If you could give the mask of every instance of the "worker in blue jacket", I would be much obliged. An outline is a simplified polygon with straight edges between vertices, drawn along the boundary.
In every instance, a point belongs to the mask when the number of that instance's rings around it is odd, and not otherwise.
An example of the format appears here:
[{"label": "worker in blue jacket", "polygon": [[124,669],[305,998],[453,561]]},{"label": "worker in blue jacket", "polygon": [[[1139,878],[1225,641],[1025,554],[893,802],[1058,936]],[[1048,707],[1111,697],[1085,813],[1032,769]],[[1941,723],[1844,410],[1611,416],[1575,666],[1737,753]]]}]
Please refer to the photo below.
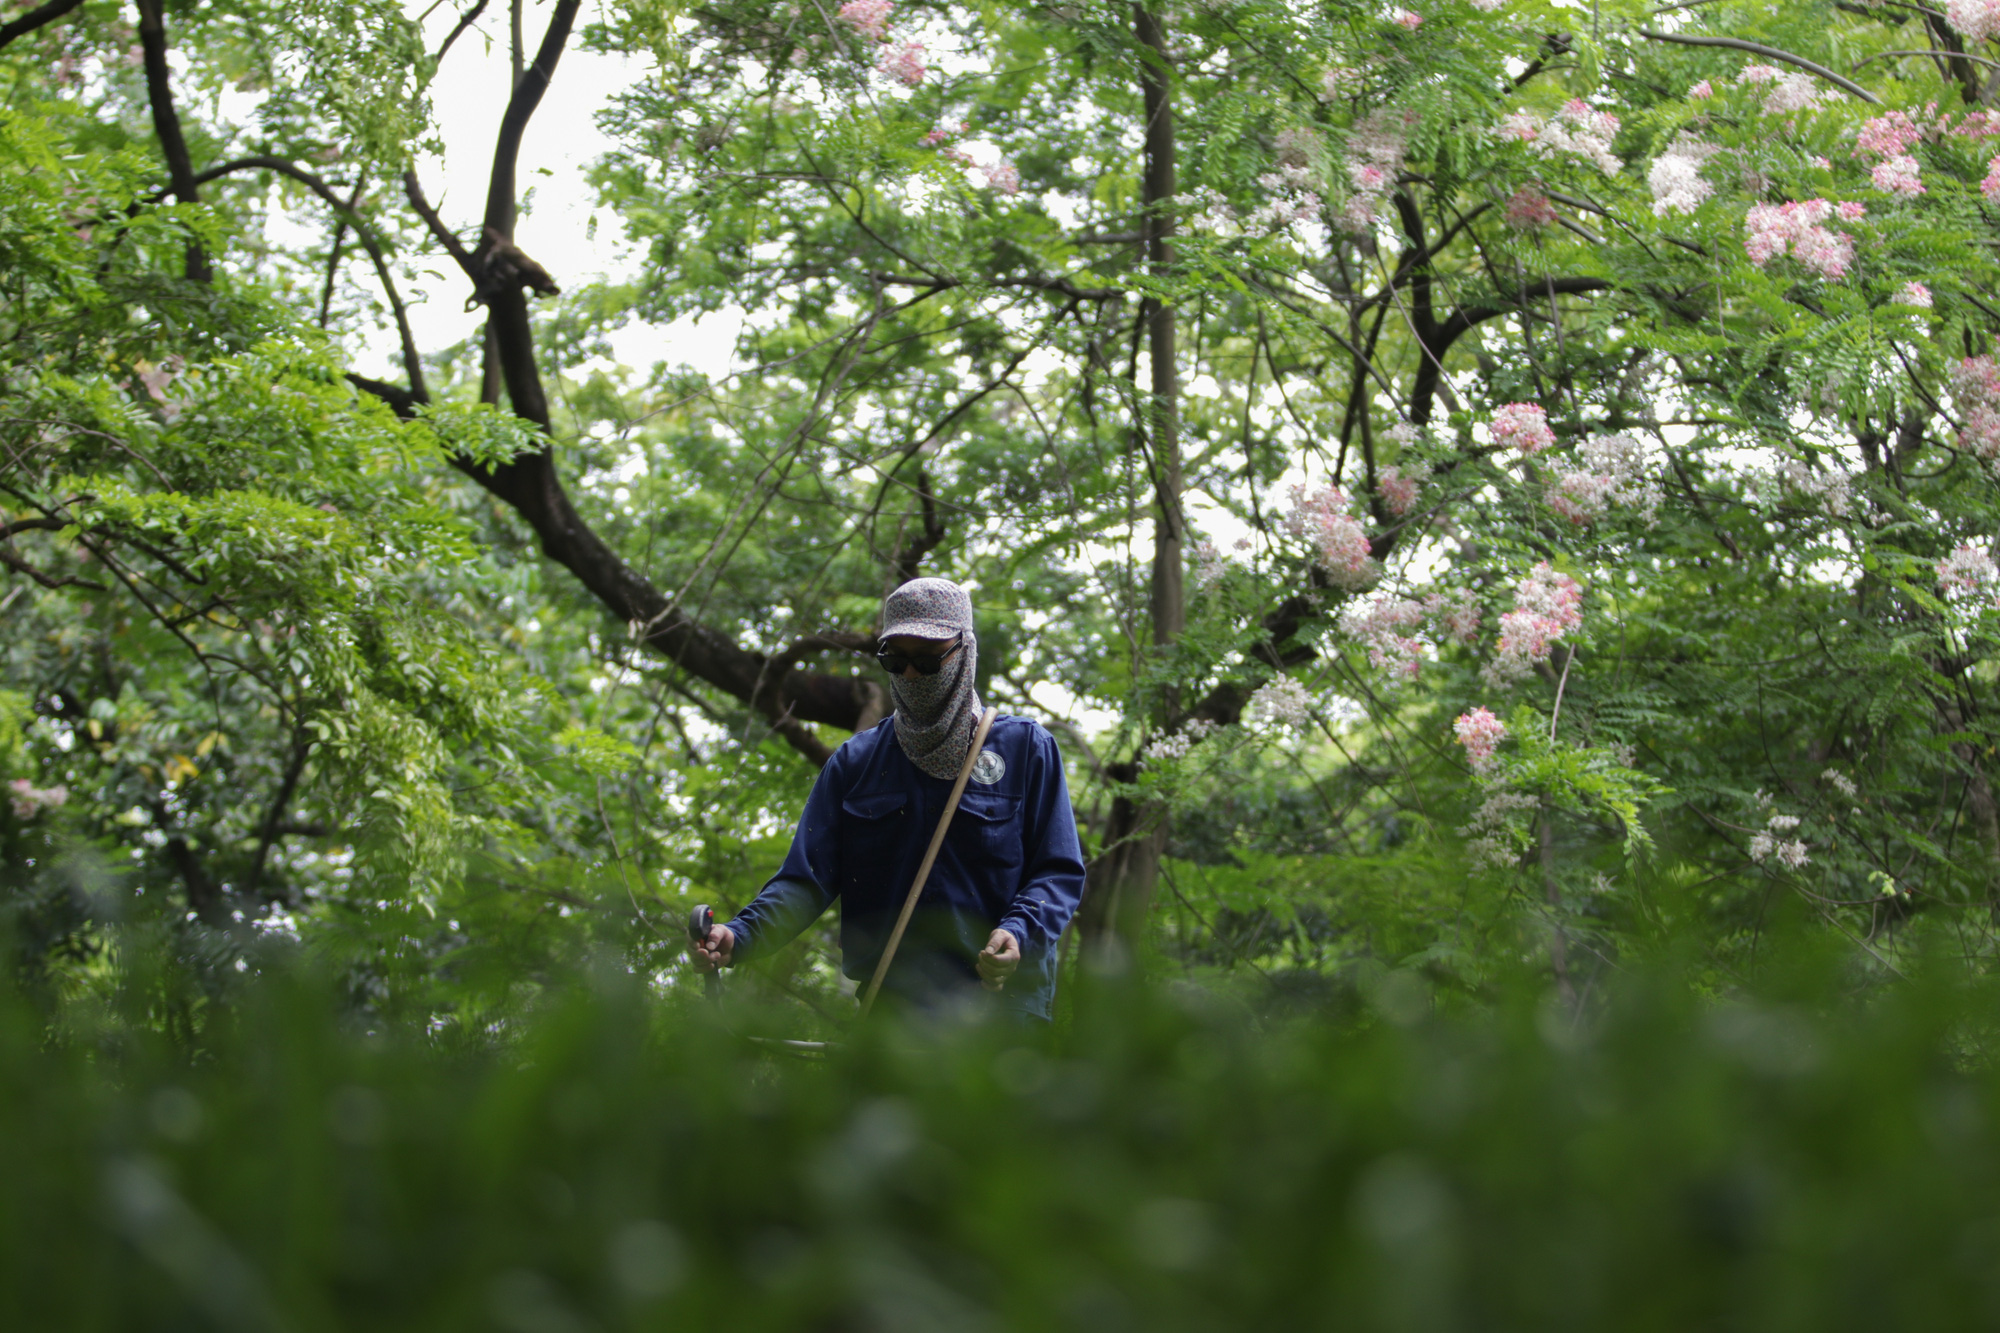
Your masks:
[{"label": "worker in blue jacket", "polygon": [[[974,686],[977,660],[971,601],[963,588],[946,579],[922,578],[901,585],[885,601],[878,659],[891,678],[894,713],[841,745],[821,772],[804,807],[786,860],[753,902],[692,949],[699,968],[725,967],[784,945],[840,899],[842,971],[864,986],[875,970],[956,778],[968,757],[982,710]],[[1085,867],[1054,737],[1032,720],[1000,715],[974,759],[965,793],[883,985],[883,992],[925,1010],[950,1009],[985,990],[1000,991],[1004,1010],[1046,1020],[1053,1001],[1058,940],[1080,901]]]}]

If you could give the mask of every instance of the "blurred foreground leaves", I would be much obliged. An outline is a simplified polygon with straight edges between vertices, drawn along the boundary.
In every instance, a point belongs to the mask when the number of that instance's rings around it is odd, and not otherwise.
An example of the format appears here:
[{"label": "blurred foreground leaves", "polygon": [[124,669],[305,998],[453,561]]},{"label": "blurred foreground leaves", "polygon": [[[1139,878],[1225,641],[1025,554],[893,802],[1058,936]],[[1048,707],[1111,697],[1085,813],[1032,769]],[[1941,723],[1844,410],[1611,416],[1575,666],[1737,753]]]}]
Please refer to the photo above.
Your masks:
[{"label": "blurred foreground leaves", "polygon": [[1990,994],[1938,978],[1854,999],[1833,969],[1774,965],[1760,994],[1716,1003],[1669,979],[1630,976],[1576,1017],[1525,981],[1489,1011],[1443,1016],[1414,972],[1372,973],[1348,1013],[1271,1020],[1213,991],[1086,987],[1065,1030],[873,1026],[818,1063],[789,1059],[737,1037],[690,997],[647,992],[619,968],[484,1039],[357,1028],[305,971],[279,968],[252,986],[198,1057],[134,1029],[104,1046],[48,1045],[41,1017],[9,999],[0,1027],[0,1284],[22,1329],[707,1329],[1760,1328],[1990,1327],[2000,1312],[2000,1078],[1989,1068]]}]

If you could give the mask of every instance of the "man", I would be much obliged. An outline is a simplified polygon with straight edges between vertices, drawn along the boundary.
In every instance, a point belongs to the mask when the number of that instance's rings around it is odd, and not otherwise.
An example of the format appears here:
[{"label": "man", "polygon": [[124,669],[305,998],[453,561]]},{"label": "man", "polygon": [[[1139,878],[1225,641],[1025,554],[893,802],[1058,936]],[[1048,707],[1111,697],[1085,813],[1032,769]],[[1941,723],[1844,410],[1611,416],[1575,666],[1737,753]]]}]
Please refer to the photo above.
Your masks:
[{"label": "man", "polygon": [[[977,647],[969,596],[949,579],[919,578],[897,588],[885,601],[878,659],[891,678],[894,713],[839,747],[814,784],[784,863],[751,904],[692,949],[697,966],[710,971],[785,945],[839,898],[843,972],[864,987],[872,977],[974,738],[982,710],[974,687]],[[986,736],[945,840],[883,985],[883,994],[925,1011],[957,1009],[985,989],[1001,992],[1000,1007],[1013,1014],[1048,1019],[1054,995],[1057,942],[1080,900],[1085,870],[1055,739],[1032,720],[1001,715]]]}]

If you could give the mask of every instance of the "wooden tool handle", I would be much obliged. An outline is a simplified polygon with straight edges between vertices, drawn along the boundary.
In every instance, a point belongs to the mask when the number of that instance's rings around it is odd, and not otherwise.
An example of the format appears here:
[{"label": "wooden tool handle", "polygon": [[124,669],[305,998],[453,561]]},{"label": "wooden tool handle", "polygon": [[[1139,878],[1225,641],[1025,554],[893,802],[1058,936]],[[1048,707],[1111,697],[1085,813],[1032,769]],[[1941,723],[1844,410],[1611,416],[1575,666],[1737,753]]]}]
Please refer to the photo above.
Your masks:
[{"label": "wooden tool handle", "polygon": [[882,984],[939,852],[944,838],[992,724],[997,717],[997,708],[988,707],[983,713],[976,729],[969,752],[952,788],[946,805],[901,910],[890,938],[872,977],[860,1008],[860,1016],[866,1018]]}]

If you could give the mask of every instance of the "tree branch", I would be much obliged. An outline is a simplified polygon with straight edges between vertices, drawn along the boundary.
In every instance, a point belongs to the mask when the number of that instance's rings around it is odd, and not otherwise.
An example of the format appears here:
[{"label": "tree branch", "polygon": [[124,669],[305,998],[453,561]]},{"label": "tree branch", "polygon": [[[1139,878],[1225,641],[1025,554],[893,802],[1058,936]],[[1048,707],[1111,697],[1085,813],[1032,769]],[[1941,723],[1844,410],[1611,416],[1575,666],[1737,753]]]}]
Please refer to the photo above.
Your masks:
[{"label": "tree branch", "polygon": [[1861,86],[1828,68],[1784,50],[1737,38],[1697,36],[1684,34],[1668,34],[1639,28],[1640,35],[1650,40],[1699,47],[1716,47],[1742,50],[1795,66],[1831,83],[1859,99],[1872,104],[1880,104],[1880,99]]},{"label": "tree branch", "polygon": [[489,0],[477,0],[476,4],[465,13],[441,45],[433,58],[434,63],[440,63],[456,41],[483,12]]},{"label": "tree branch", "polygon": [[391,308],[398,332],[405,369],[417,402],[429,402],[420,358],[405,305],[397,288],[380,240],[346,202],[342,201],[323,178],[282,158],[254,154],[207,169],[192,179],[196,183],[204,183],[241,170],[258,169],[277,172],[306,186],[352,226],[370,257]]},{"label": "tree branch", "polygon": [[81,5],[82,0],[48,0],[48,2],[0,27],[0,49],[19,38],[64,16]]},{"label": "tree branch", "polygon": [[[139,13],[138,31],[141,41],[149,97],[156,133],[160,141],[174,196],[182,203],[193,204],[199,199],[189,151],[173,101],[161,0],[136,0]],[[207,284],[212,280],[212,267],[199,241],[190,241],[185,252],[185,275],[189,281]]]}]

